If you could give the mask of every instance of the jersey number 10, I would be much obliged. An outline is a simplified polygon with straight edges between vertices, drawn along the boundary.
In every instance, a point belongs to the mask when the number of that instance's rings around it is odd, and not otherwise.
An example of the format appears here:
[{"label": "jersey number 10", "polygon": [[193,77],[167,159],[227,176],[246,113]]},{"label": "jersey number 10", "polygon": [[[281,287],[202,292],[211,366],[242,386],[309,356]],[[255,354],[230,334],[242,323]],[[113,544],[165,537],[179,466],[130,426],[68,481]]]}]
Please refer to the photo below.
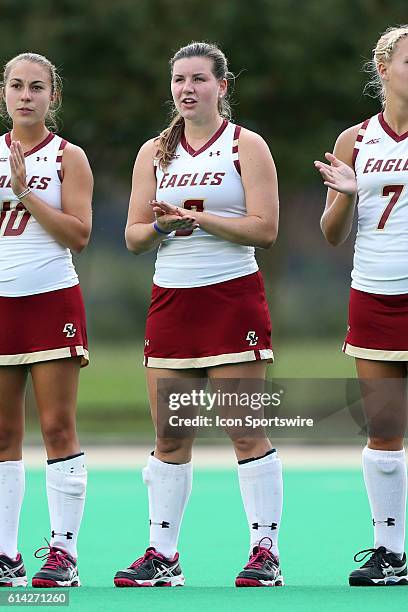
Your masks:
[{"label": "jersey number 10", "polygon": [[[0,235],[9,236],[16,236],[21,235],[24,231],[31,216],[31,215],[25,208],[23,204],[19,202],[14,210],[10,212],[11,202],[3,202],[3,207],[0,216]],[[2,232],[4,224],[5,226],[4,232]]]}]

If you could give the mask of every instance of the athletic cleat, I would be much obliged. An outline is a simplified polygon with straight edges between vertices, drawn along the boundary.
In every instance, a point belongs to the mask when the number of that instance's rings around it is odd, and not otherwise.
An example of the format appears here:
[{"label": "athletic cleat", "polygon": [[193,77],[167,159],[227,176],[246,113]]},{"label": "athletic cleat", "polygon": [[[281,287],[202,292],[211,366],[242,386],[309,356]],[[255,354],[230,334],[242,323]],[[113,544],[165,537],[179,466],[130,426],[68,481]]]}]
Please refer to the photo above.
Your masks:
[{"label": "athletic cleat", "polygon": [[[35,557],[40,559],[47,558],[40,571],[35,574],[32,580],[32,586],[39,588],[68,587],[76,587],[80,586],[80,582],[78,574],[77,565],[75,559],[64,550],[50,546],[46,546],[38,549],[35,553]],[[38,555],[39,552],[45,550],[45,554]]]},{"label": "athletic cleat", "polygon": [[27,586],[27,579],[26,572],[21,554],[19,552],[15,560],[13,560],[5,555],[0,555],[0,587],[23,587]]},{"label": "athletic cleat", "polygon": [[[278,558],[270,552],[272,547],[272,541],[268,538],[262,538],[258,546],[254,547],[248,563],[236,578],[235,586],[240,587],[263,587],[284,586],[284,580],[280,570]],[[264,540],[268,540],[270,544],[268,548],[260,545]]]},{"label": "athletic cleat", "polygon": [[351,572],[349,579],[350,586],[389,586],[408,585],[408,580],[406,558],[405,552],[401,560],[395,553],[387,553],[385,547],[382,546],[376,549],[369,549],[361,551],[354,556],[354,560],[358,563],[362,561],[372,552],[371,556],[362,567]]},{"label": "athletic cleat", "polygon": [[177,552],[173,559],[167,559],[152,547],[149,547],[143,556],[138,559],[126,569],[117,572],[114,578],[114,584],[118,587],[160,587],[183,586],[185,581],[179,562],[179,555]]}]

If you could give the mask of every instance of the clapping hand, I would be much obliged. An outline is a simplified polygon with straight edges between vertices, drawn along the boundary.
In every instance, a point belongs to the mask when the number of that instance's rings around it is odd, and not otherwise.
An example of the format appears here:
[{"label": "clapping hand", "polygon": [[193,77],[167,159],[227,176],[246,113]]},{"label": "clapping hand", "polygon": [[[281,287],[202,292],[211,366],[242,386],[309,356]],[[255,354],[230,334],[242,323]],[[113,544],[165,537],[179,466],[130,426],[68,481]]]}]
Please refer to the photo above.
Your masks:
[{"label": "clapping hand", "polygon": [[314,162],[315,167],[318,169],[324,180],[324,185],[334,190],[349,195],[357,194],[357,185],[355,173],[352,168],[337,158],[331,153],[326,153],[325,156],[331,165],[318,161]]},{"label": "clapping hand", "polygon": [[159,228],[166,232],[183,229],[184,230],[192,230],[198,227],[195,217],[188,210],[174,206],[165,202],[153,200],[149,202],[153,209]]},{"label": "clapping hand", "polygon": [[27,187],[26,178],[26,170],[24,154],[21,143],[18,141],[12,141],[10,147],[10,155],[9,160],[11,172],[11,187],[15,195],[21,194]]}]

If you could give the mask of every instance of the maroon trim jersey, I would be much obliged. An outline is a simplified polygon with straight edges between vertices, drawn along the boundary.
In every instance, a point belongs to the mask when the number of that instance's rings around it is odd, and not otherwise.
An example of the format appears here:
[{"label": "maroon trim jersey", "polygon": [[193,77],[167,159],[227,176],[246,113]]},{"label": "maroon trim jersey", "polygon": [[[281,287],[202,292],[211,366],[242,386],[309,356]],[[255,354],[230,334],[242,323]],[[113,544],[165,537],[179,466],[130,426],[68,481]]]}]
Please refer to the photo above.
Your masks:
[{"label": "maroon trim jersey", "polygon": [[[240,127],[224,120],[219,129],[207,143],[198,150],[191,149],[184,136],[175,151],[174,158],[164,172],[157,164],[156,167],[157,189],[155,198],[192,211],[204,211],[214,215],[235,218],[247,215],[244,190],[241,182],[238,148]],[[199,287],[219,283],[254,273],[258,270],[253,247],[236,244],[213,235],[198,228],[193,231],[177,231],[162,242],[158,251],[154,281],[157,286],[171,288]]]},{"label": "maroon trim jersey", "polygon": [[374,294],[395,295],[408,293],[408,134],[397,135],[386,122],[381,112],[363,123],[357,137],[353,156],[358,188],[358,228],[355,246],[354,265],[352,273],[352,288]]},{"label": "maroon trim jersey", "polygon": [[[32,295],[74,286],[78,284],[78,279],[69,249],[57,242],[37,221],[25,208],[12,191],[10,181],[11,177],[9,160],[11,139],[9,133],[0,137],[0,297],[14,297]],[[61,210],[61,167],[63,151],[67,142],[60,137],[51,133],[41,143],[25,154],[27,184],[37,196],[49,206]]]}]

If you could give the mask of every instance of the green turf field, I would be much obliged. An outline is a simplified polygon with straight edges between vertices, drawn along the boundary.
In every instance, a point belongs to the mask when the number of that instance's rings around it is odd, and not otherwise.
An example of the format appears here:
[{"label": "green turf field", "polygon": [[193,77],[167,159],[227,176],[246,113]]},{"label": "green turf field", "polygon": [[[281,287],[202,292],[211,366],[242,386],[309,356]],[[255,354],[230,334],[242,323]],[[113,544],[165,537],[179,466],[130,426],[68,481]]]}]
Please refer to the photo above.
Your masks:
[{"label": "green turf field", "polygon": [[[106,610],[223,610],[329,611],[346,610],[395,610],[405,606],[408,590],[403,588],[350,588],[347,584],[347,574],[355,565],[352,558],[354,553],[371,545],[371,528],[362,477],[358,471],[288,471],[285,476],[285,500],[280,542],[282,564],[287,585],[283,588],[264,588],[236,589],[232,585],[247,556],[248,534],[235,471],[210,471],[196,470],[193,491],[186,513],[179,547],[187,587],[174,589],[117,589],[112,586],[112,577],[116,570],[128,564],[141,554],[147,543],[147,496],[139,473],[130,471],[91,471],[89,475],[88,500],[79,544],[81,588],[70,590],[71,603],[69,609],[90,612]],[[32,556],[32,552],[44,542],[43,537],[48,535],[48,520],[43,473],[30,470],[27,475],[27,491],[22,513],[20,546],[30,576],[40,565]]]}]

